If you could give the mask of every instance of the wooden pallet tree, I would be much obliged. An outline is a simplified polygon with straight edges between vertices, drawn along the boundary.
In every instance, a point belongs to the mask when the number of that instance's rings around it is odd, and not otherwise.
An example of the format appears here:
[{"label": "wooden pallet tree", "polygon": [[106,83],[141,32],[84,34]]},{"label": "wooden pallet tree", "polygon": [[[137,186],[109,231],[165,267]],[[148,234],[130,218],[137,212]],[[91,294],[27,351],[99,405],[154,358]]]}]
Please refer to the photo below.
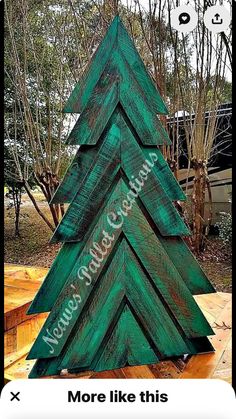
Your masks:
[{"label": "wooden pallet tree", "polygon": [[79,149],[53,199],[53,203],[71,203],[51,241],[64,243],[28,312],[32,314],[46,312],[50,313],[27,359],[37,359],[29,377],[36,377],[59,374],[64,368],[71,372],[87,370],[103,371],[130,365],[151,364],[170,357],[206,352],[214,350],[206,336],[214,334],[192,295],[214,292],[214,289],[181,237],[191,234],[172,202],[186,198],[157,146],[171,143],[156,114],[166,114],[167,110],[134,45],[118,16],[113,21],[91,61],[90,65],[73,91],[63,111],[81,114],[68,139],[68,144],[80,144]]}]

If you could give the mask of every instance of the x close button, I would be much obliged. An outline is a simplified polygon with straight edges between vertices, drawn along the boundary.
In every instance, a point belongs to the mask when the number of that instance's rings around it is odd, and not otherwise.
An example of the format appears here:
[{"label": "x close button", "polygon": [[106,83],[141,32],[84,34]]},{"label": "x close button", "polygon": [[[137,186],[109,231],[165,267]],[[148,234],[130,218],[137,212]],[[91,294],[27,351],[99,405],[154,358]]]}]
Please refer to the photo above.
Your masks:
[{"label": "x close button", "polygon": [[15,400],[20,401],[19,394],[20,396],[20,392],[15,393],[11,392],[12,398],[9,400],[11,401]]}]

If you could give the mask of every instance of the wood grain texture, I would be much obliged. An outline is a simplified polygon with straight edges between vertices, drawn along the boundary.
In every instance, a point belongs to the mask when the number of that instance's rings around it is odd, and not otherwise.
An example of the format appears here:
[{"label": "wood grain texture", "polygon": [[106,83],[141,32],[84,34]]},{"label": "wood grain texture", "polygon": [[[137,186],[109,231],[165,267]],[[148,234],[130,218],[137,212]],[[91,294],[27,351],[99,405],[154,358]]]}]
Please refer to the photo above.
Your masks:
[{"label": "wood grain texture", "polygon": [[64,112],[75,113],[81,113],[87,104],[92,92],[103,72],[108,61],[112,56],[114,51],[118,51],[123,54],[143,91],[147,94],[152,108],[154,109],[155,113],[165,114],[169,113],[161,97],[145,67],[136,49],[134,44],[119,17],[116,16],[108,29],[104,38],[94,54],[90,62],[80,80],[72,92],[64,108]]},{"label": "wood grain texture", "polygon": [[186,197],[182,189],[176,179],[173,175],[169,166],[165,160],[159,148],[155,147],[141,147],[145,159],[150,159],[150,153],[153,153],[157,155],[157,159],[152,169],[154,175],[158,177],[160,183],[171,201],[185,201]]},{"label": "wood grain texture", "polygon": [[[108,232],[110,236],[115,236],[108,253],[113,259],[114,255],[113,250],[116,242],[120,247],[119,239],[121,232],[125,235],[138,257],[138,258],[151,278],[157,290],[155,291],[150,288],[147,292],[141,292],[143,296],[143,305],[154,292],[158,293],[162,299],[162,303],[166,305],[181,328],[187,338],[191,338],[205,336],[212,334],[212,330],[194,301],[188,289],[171,262],[167,254],[140,210],[135,202],[132,210],[132,214],[124,222],[122,229],[115,229],[111,227],[107,221],[105,214],[109,213],[115,210],[120,201],[127,195],[128,189],[123,181],[119,181],[109,203],[109,210],[102,213],[104,217],[100,222],[83,249],[73,268],[69,277],[52,309],[50,314],[29,355],[29,359],[40,357],[46,358],[60,355],[61,352],[77,321],[83,310],[88,310],[85,305],[91,293],[98,292],[97,283],[100,274],[110,263],[108,258],[105,266],[100,265],[92,277],[92,282],[88,288],[78,277],[78,269],[82,266],[88,266],[92,258],[88,251],[92,247],[94,242],[100,242],[99,237],[104,229]],[[75,316],[71,320],[69,325],[64,332],[55,348],[53,353],[50,353],[48,345],[43,341],[43,336],[47,336],[47,330],[54,330],[58,323],[58,319],[62,318],[63,313],[68,306],[68,302],[71,298],[70,285],[73,284],[83,297]],[[173,341],[172,344],[166,344],[166,351],[174,347]],[[152,308],[159,305],[153,301],[148,304]],[[163,312],[162,315],[156,316],[160,319],[164,317]],[[165,326],[167,329],[168,320],[165,320]],[[119,266],[118,261],[114,266]],[[172,330],[169,336],[173,336]],[[155,260],[159,261],[158,266]],[[140,281],[141,288],[143,281]],[[163,349],[163,356],[166,356]],[[166,336],[166,342],[169,342]]]},{"label": "wood grain texture", "polygon": [[92,167],[93,163],[97,156],[100,148],[94,147],[81,146],[64,176],[53,197],[51,201],[52,204],[65,203],[71,202],[73,198],[76,194],[85,177]]},{"label": "wood grain texture", "polygon": [[5,269],[4,292],[4,328],[5,332],[9,331],[24,322],[30,320],[30,317],[26,315],[27,310],[33,299],[37,290],[42,283],[45,276],[48,270],[43,268],[36,268],[34,273],[32,276],[32,268],[18,266],[17,269],[12,265],[6,264]]},{"label": "wood grain texture", "polygon": [[[84,242],[78,242],[76,243],[64,243],[60,251],[56,257],[43,283],[34,298],[27,312],[28,315],[33,314],[41,313],[50,311],[55,303],[58,296],[63,286],[66,282],[69,275],[75,263],[78,258],[81,251],[84,246]],[[54,279],[57,278],[57,281]]]},{"label": "wood grain texture", "polygon": [[[42,285],[34,299],[28,311],[29,314],[33,314],[50,311],[55,303],[59,294],[60,293],[78,258],[80,253],[88,239],[90,233],[92,233],[92,229],[82,242],[70,243],[65,243],[57,256]],[[156,233],[161,243],[167,254],[192,294],[202,294],[215,292],[215,290],[208,279],[186,244],[179,238],[163,238],[157,231]],[[105,214],[111,209],[116,207],[109,206],[105,208]],[[106,215],[104,215],[102,225],[106,226]],[[95,228],[99,231],[99,224]],[[57,280],[55,283],[55,276]]]},{"label": "wood grain texture", "polygon": [[88,104],[79,117],[67,140],[67,144],[90,145],[95,145],[103,132],[119,101],[119,90],[117,70],[108,66],[103,75],[99,80],[95,88],[92,96],[88,102]]},{"label": "wood grain texture", "polygon": [[126,60],[116,51],[114,51],[111,63],[112,68],[116,68],[119,76],[119,100],[122,106],[129,118],[133,126],[137,132],[141,141],[145,145],[158,145],[163,144],[170,145],[171,143],[167,133],[158,118],[154,110],[150,104],[148,95],[144,91],[140,89],[138,84]]},{"label": "wood grain texture", "polygon": [[[197,356],[193,356],[190,360],[181,377],[182,378],[205,378],[211,376],[213,376],[225,350],[226,349],[232,335],[232,320],[231,302],[230,300],[220,312],[219,317],[216,317],[215,321],[212,326],[213,326],[216,335],[211,338],[211,342],[215,349],[215,353],[203,355],[200,360]],[[224,329],[223,321],[229,327]],[[223,327],[217,328],[215,324],[221,325]],[[214,299],[211,300],[214,302]]]},{"label": "wood grain texture", "polygon": [[165,236],[189,235],[190,233],[187,227],[175,207],[174,207],[167,194],[160,182],[158,177],[154,175],[147,161],[151,162],[153,167],[158,158],[158,154],[154,153],[151,158],[151,152],[146,160],[143,159],[143,155],[129,128],[121,114],[120,115],[120,130],[122,138],[121,143],[121,165],[129,180],[132,181],[133,178],[137,178],[141,184],[139,194],[139,196],[162,235]]},{"label": "wood grain texture", "polygon": [[[120,19],[116,17],[102,43],[66,105],[66,111],[79,111],[80,115],[66,142],[81,146],[52,202],[70,202],[70,206],[55,231],[51,242],[61,241],[65,243],[28,312],[32,314],[51,311],[26,359],[37,359],[29,378],[60,374],[62,370],[67,370],[71,375],[88,371],[118,370],[127,366],[156,363],[164,359],[213,351],[213,347],[207,337],[214,333],[191,293],[215,291],[180,237],[191,234],[173,202],[185,197],[157,146],[171,143],[167,133],[157,117],[158,112],[165,113],[166,109]],[[183,263],[194,265],[186,268]]]},{"label": "wood grain texture", "polygon": [[[93,215],[98,212],[107,194],[109,188],[113,187],[113,183],[121,165],[130,182],[136,179],[141,183],[139,196],[148,210],[150,215],[160,231],[164,236],[189,235],[190,233],[187,227],[169,198],[160,182],[159,177],[154,174],[149,166],[148,170],[144,169],[143,165],[147,166],[143,153],[134,137],[125,120],[121,110],[117,109],[113,115],[110,123],[107,129],[96,159],[93,164],[93,170],[88,172],[72,201],[70,206],[54,234],[51,242],[60,241],[73,241],[82,240],[93,219]],[[158,154],[152,154],[156,157],[152,165],[153,167],[158,158]],[[176,183],[173,188],[176,192]],[[149,152],[148,159],[151,160]]]},{"label": "wood grain texture", "polygon": [[[145,363],[153,363],[158,361],[158,358],[153,350],[139,325],[126,304],[105,348],[96,364],[95,369],[96,371],[100,371],[123,367],[126,365],[136,365],[140,363],[140,359],[143,359]],[[117,352],[117,347],[121,348],[121,350]],[[114,357],[114,353],[118,355]]]},{"label": "wood grain texture", "polygon": [[182,278],[189,289],[192,295],[196,295],[210,293],[215,293],[216,291],[198,262],[183,239],[179,237],[169,238],[165,238],[160,235],[159,239],[172,262]]},{"label": "wood grain texture", "polygon": [[[106,209],[102,214],[99,224],[97,224],[78,257],[65,283],[61,283],[62,290],[53,306],[44,328],[42,330],[30,354],[32,359],[37,358],[39,352],[46,358],[52,356],[48,351],[48,347],[43,340],[47,328],[52,331],[56,326],[61,313],[68,307],[68,302],[73,294],[70,287],[73,284],[82,296],[82,301],[78,308],[78,310],[70,323],[70,327],[67,328],[66,332],[60,340],[58,344],[55,348],[55,356],[59,355],[70,333],[71,329],[75,323],[79,314],[81,311],[105,264],[109,263],[109,257],[121,233],[121,229],[113,229],[107,221],[107,214],[111,213],[116,208],[116,204],[119,196],[120,185],[118,184],[107,204]],[[107,250],[106,258],[104,258],[104,264],[101,264],[92,277],[92,282],[90,287],[86,286],[85,281],[82,281],[78,276],[78,269],[83,266],[87,267],[92,260],[92,257],[89,250],[93,248],[93,243],[101,243],[103,236],[102,231],[105,230],[110,237],[114,237],[110,247]],[[38,301],[39,305],[42,300],[41,298]]]},{"label": "wood grain texture", "polygon": [[143,145],[157,145],[166,144],[170,146],[171,142],[166,131],[159,120],[154,110],[149,104],[149,99],[144,92],[140,88],[133,75],[130,66],[116,50],[112,57],[108,62],[98,82],[94,88],[87,105],[82,112],[68,138],[67,142],[70,144],[85,144],[89,145],[96,144],[105,127],[118,103],[120,103],[127,114],[132,124],[135,128]]},{"label": "wood grain texture", "polygon": [[169,114],[167,107],[162,98],[153,80],[147,70],[133,42],[127,32],[121,20],[119,18],[118,33],[117,39],[118,45],[117,50],[121,51],[125,59],[132,70],[135,78],[148,99],[151,108],[158,114]]},{"label": "wood grain texture", "polygon": [[[97,147],[81,146],[68,169],[61,183],[57,189],[52,199],[51,203],[67,203],[71,202],[78,191],[84,179],[93,167],[99,155],[102,139],[100,139]],[[168,165],[164,159],[160,150],[156,147],[144,147],[139,141],[137,134],[133,132],[132,126],[122,110],[119,106],[119,111],[126,122],[131,132],[130,135],[134,136],[137,141],[143,154],[143,162],[146,159],[150,159],[150,153],[157,154],[157,160],[152,169],[154,175],[158,178],[160,183],[171,201],[179,200],[183,201],[187,199],[182,189],[176,180]]]},{"label": "wood grain texture", "polygon": [[94,218],[94,214],[98,213],[99,209],[102,206],[104,198],[111,187],[118,172],[120,167],[120,150],[119,129],[116,122],[119,115],[115,113],[111,122],[111,126],[106,133],[100,150],[99,157],[93,165],[93,170],[88,173],[61,222],[57,228],[51,241],[77,241],[82,239],[91,223]]},{"label": "wood grain texture", "polygon": [[[88,307],[84,309],[79,323],[79,327],[67,349],[62,362],[59,368],[91,368],[90,362],[93,366],[92,369],[100,368],[97,364],[100,352],[106,351],[109,347],[110,338],[123,313],[127,311],[135,313],[137,325],[133,330],[137,329],[137,333],[146,334],[141,338],[136,340],[136,347],[134,347],[135,339],[130,344],[129,339],[132,334],[132,328],[126,328],[124,339],[127,341],[126,350],[126,358],[125,363],[132,365],[129,360],[136,358],[136,363],[139,354],[139,359],[145,360],[145,363],[149,363],[150,356],[154,356],[150,347],[150,340],[156,353],[155,358],[156,362],[158,358],[157,353],[162,357],[170,356],[174,353],[182,353],[189,349],[170,318],[157,295],[153,291],[151,285],[143,272],[125,239],[123,239],[118,248],[107,271],[103,276],[96,291],[93,295],[93,299]],[[140,341],[147,341],[149,344],[144,344],[144,349]],[[147,297],[140,300],[140,295],[144,295]],[[145,351],[147,351],[147,357],[144,358]],[[81,342],[79,346],[77,342]]]},{"label": "wood grain texture", "polygon": [[5,273],[4,284],[4,354],[6,358],[11,357],[12,353],[20,351],[27,345],[31,344],[38,334],[46,318],[46,314],[41,314],[37,316],[27,316],[26,313],[27,309],[31,302],[42,281],[47,269],[17,266],[6,264],[4,269]]},{"label": "wood grain texture", "polygon": [[[102,372],[86,371],[78,373],[73,373],[64,372],[59,375],[50,375],[47,378],[55,379],[60,378],[79,379],[88,378],[92,379],[115,378],[124,378],[129,379],[137,378],[141,379],[146,378],[152,379],[156,378],[163,379],[170,378],[174,379],[179,378],[218,378],[231,383],[232,371],[231,361],[232,353],[231,339],[232,333],[232,329],[219,329],[215,328],[215,339],[221,339],[222,345],[216,345],[215,352],[210,355],[212,368],[204,368],[205,359],[209,359],[209,354],[202,354],[191,357],[185,361],[181,358],[177,358],[170,360],[161,361],[154,364],[138,366],[128,366],[118,369],[103,371]],[[208,296],[207,302],[204,295],[195,297],[200,308],[207,315],[211,317],[211,326],[215,327],[215,322],[222,326],[222,320],[226,321],[226,325],[230,326],[232,321],[231,300],[231,294],[223,293],[216,293]],[[36,361],[26,361],[26,354],[30,347],[30,345],[22,350],[13,353],[5,358],[4,378],[6,382],[20,378],[28,378],[29,373]],[[226,317],[224,309],[228,303],[229,305]],[[195,363],[189,363],[193,357]],[[188,374],[185,374],[185,368],[188,368]],[[199,366],[203,366],[200,373]],[[10,267],[17,270],[17,267]],[[39,375],[43,377],[44,373]]]}]

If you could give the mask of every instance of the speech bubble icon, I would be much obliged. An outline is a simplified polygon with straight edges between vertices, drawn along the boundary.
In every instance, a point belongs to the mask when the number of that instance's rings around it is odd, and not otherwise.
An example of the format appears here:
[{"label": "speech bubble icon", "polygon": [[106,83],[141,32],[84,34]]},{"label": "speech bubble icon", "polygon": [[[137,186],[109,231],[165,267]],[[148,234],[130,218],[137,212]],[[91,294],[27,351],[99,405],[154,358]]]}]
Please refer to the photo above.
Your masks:
[{"label": "speech bubble icon", "polygon": [[179,22],[180,26],[181,24],[185,24],[189,23],[190,19],[190,15],[186,12],[184,12],[180,14],[179,17]]},{"label": "speech bubble icon", "polygon": [[192,31],[197,27],[198,21],[198,15],[193,7],[192,7],[188,5],[183,5],[172,9],[170,15],[170,23],[172,27],[176,30],[186,34]]}]

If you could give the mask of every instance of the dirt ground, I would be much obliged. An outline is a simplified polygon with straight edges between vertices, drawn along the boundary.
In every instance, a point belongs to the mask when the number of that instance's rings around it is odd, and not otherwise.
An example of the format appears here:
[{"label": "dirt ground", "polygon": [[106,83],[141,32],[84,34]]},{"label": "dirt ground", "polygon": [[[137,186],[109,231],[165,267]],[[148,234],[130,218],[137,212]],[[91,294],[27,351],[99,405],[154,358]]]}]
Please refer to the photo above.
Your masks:
[{"label": "dirt ground", "polygon": [[[62,244],[51,245],[49,242],[52,235],[52,232],[38,214],[25,197],[21,210],[20,229],[21,237],[14,237],[14,218],[13,209],[5,209],[5,262],[9,263],[31,265],[46,267],[50,267]],[[232,285],[231,281],[232,275],[231,260],[230,249],[226,248],[220,239],[211,237],[207,241],[206,251],[199,261],[209,278],[218,291],[228,292],[232,292]],[[50,212],[46,204],[42,201],[40,205],[43,209],[44,213],[50,217]]]},{"label": "dirt ground", "polygon": [[[30,202],[25,198],[21,207],[20,226],[20,237],[14,237],[14,209],[5,209],[5,262],[9,263],[31,265],[46,267],[50,267],[61,246],[61,243],[52,245],[49,243],[53,233],[50,229],[38,214]],[[52,223],[50,211],[47,204],[43,201],[38,203],[42,210]]]}]

